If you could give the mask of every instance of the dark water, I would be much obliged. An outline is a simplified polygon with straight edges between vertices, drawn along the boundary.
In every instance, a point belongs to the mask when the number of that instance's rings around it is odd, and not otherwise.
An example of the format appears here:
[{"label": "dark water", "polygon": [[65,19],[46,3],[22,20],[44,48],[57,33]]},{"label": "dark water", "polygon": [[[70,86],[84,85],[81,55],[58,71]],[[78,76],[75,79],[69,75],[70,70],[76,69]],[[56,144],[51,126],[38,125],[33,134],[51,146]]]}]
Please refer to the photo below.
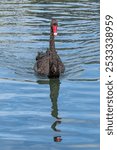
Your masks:
[{"label": "dark water", "polygon": [[[94,0],[78,0],[74,1],[62,0],[8,0],[0,1],[0,150],[78,150],[99,150],[99,73],[99,1]],[[57,18],[59,24],[58,35],[56,38],[56,48],[66,68],[65,74],[58,80],[49,80],[46,78],[38,77],[34,74],[33,67],[36,55],[38,51],[46,51],[49,44],[50,21],[52,17]]]}]

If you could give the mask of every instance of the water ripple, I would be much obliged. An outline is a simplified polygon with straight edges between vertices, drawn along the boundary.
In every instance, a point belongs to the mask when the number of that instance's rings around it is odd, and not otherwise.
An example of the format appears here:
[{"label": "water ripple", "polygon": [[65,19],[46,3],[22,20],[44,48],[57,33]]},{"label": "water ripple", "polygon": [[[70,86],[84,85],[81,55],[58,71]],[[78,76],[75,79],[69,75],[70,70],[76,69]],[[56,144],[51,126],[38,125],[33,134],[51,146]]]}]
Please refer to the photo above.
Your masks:
[{"label": "water ripple", "polygon": [[[57,150],[63,149],[72,150],[78,149],[97,150],[99,149],[99,70],[100,66],[99,55],[100,54],[99,49],[99,0],[41,0],[5,0],[0,2],[0,19],[1,17],[0,26],[0,77],[0,108],[1,106],[0,117],[1,122],[0,127],[0,146],[4,149],[21,150],[27,150],[27,144],[29,150],[48,149],[52,150],[54,148]],[[46,51],[49,45],[50,20],[54,17],[57,18],[59,26],[58,27],[58,35],[56,38],[56,48],[65,66],[65,74],[58,80],[50,80],[46,78],[36,76],[33,70],[36,55],[38,51]],[[63,139],[59,145],[54,143],[57,137]]]},{"label": "water ripple", "polygon": [[[33,73],[32,69],[34,61],[34,56],[36,55],[36,51],[38,51],[38,47],[45,51],[48,46],[49,36],[49,23],[52,16],[57,18],[59,22],[59,35],[56,40],[56,45],[58,52],[62,58],[63,62],[65,63],[66,69],[66,79],[68,75],[71,80],[73,75],[74,74],[78,79],[79,72],[85,70],[84,65],[88,64],[92,64],[99,63],[99,45],[94,44],[99,42],[96,41],[99,40],[99,16],[98,18],[99,10],[98,12],[99,7],[98,3],[76,2],[78,3],[68,2],[70,1],[64,3],[55,1],[47,5],[47,3],[42,1],[36,3],[32,3],[28,1],[21,2],[17,1],[9,2],[6,0],[3,4],[2,2],[0,7],[2,19],[1,23],[2,27],[0,33],[1,34],[0,41],[3,51],[3,55],[2,53],[0,59],[3,63],[3,59],[6,60],[3,65],[12,69],[16,72],[23,74],[22,70],[29,70],[28,72]],[[16,57],[18,57],[17,59],[13,58],[10,53]],[[19,65],[23,62],[25,62],[20,68]],[[6,61],[12,57],[13,61],[12,60]],[[11,64],[14,62],[15,66]],[[26,77],[29,74],[25,74]],[[70,20],[72,16],[72,21]],[[19,59],[20,54],[21,58]],[[23,54],[26,53],[26,55]],[[31,51],[31,56],[30,54]]]}]

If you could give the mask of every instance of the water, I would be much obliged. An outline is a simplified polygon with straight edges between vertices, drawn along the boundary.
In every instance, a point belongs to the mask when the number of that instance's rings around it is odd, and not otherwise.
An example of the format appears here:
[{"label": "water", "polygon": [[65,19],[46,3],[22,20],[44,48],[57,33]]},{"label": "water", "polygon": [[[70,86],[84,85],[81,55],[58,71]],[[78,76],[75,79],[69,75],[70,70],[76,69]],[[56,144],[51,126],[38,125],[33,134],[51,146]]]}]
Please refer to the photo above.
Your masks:
[{"label": "water", "polygon": [[[99,0],[76,0],[72,1],[68,0],[55,0],[57,1],[49,0],[5,0],[0,2],[0,80],[0,149],[3,150],[56,150],[99,150],[99,72]],[[59,24],[58,31],[58,35],[56,38],[56,48],[66,68],[65,74],[58,80],[49,80],[49,79],[36,76],[33,70],[34,61],[38,51],[46,51],[49,44],[50,21],[52,17],[57,18]]]}]

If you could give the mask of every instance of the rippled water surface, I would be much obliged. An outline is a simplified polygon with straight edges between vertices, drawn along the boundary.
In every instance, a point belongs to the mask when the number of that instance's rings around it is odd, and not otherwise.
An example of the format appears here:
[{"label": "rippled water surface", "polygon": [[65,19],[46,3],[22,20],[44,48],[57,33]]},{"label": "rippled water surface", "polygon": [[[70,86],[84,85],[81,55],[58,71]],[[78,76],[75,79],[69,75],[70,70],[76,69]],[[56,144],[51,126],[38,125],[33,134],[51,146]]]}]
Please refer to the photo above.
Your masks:
[{"label": "rippled water surface", "polygon": [[[68,0],[4,0],[0,2],[0,109],[0,147],[4,150],[81,150],[99,150],[99,0],[76,0],[72,1]],[[57,18],[59,24],[58,31],[58,35],[56,38],[56,48],[66,68],[64,75],[59,80],[55,79],[49,79],[36,76],[33,70],[36,55],[38,51],[43,51],[45,52],[49,45],[50,20],[53,17]]]}]

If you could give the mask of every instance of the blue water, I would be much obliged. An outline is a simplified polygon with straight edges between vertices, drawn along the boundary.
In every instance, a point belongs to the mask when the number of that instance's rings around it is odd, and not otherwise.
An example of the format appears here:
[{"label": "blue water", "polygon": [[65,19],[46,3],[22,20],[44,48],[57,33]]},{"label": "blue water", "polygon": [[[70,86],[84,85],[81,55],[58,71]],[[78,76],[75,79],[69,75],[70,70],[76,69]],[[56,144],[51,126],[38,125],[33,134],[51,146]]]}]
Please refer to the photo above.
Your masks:
[{"label": "blue water", "polygon": [[[68,0],[40,0],[5,0],[0,3],[0,51],[0,128],[0,150],[78,150],[99,150],[100,138],[99,128],[100,121],[99,106],[100,108],[99,95],[99,66],[100,68],[99,59],[99,0],[76,0],[72,1]],[[36,55],[38,51],[43,51],[45,52],[49,45],[50,20],[54,16],[58,21],[58,35],[56,38],[56,48],[66,68],[64,75],[59,80],[55,79],[50,79],[36,76],[33,70]]]}]

